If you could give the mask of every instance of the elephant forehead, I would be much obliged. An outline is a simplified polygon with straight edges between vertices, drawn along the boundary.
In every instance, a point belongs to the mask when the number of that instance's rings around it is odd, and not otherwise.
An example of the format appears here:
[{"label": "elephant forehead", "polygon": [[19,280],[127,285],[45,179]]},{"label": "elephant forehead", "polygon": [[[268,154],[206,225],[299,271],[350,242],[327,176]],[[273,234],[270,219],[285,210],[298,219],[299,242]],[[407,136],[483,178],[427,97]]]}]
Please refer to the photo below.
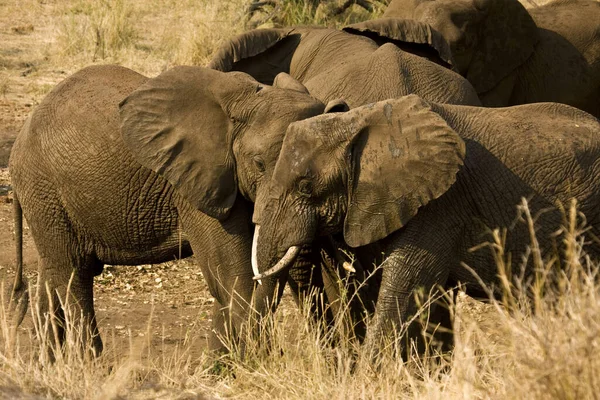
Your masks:
[{"label": "elephant forehead", "polygon": [[317,137],[299,137],[285,144],[282,150],[282,158],[285,158],[292,175],[303,175],[309,173],[320,152],[326,152],[326,145],[321,138]]},{"label": "elephant forehead", "polygon": [[266,98],[258,98],[251,110],[249,118],[246,121],[246,133],[243,140],[245,149],[250,153],[255,154],[259,154],[268,153],[274,151],[278,154],[287,129],[290,123],[308,118],[322,113],[324,105],[306,95],[302,96],[297,96],[288,92],[288,96],[281,96],[283,91],[279,89],[279,96],[273,96]]}]

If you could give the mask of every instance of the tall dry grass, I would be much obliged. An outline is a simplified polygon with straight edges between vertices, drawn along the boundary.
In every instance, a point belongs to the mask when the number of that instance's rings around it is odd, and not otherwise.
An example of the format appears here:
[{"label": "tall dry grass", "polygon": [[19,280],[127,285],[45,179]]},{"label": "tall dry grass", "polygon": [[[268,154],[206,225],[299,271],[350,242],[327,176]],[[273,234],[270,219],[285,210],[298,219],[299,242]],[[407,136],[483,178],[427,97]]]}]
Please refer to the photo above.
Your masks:
[{"label": "tall dry grass", "polygon": [[[322,398],[333,399],[365,398],[466,399],[474,398],[539,399],[555,398],[594,399],[600,395],[600,285],[598,281],[598,267],[583,251],[585,229],[581,217],[572,209],[566,216],[559,250],[553,257],[535,260],[537,236],[532,235],[531,260],[536,264],[536,279],[528,287],[524,281],[505,274],[500,276],[505,295],[502,299],[481,303],[463,294],[448,297],[455,320],[455,345],[452,353],[439,353],[433,341],[423,355],[412,350],[406,363],[397,357],[399,341],[391,341],[375,364],[358,343],[348,337],[341,325],[334,330],[337,340],[333,347],[331,335],[315,327],[310,318],[298,318],[297,310],[287,309],[266,320],[263,326],[265,334],[258,337],[248,336],[243,354],[231,343],[232,353],[224,356],[205,353],[195,359],[188,341],[184,341],[174,352],[160,355],[150,344],[151,327],[158,322],[150,317],[146,336],[135,338],[131,335],[127,349],[116,347],[113,337],[105,337],[107,351],[95,361],[82,356],[77,343],[81,330],[69,327],[63,356],[51,364],[40,350],[40,342],[31,337],[27,346],[15,342],[5,312],[0,313],[0,386],[14,394],[32,393],[55,398],[187,398],[218,397],[292,399]],[[503,251],[503,235],[498,231],[489,246],[496,251],[499,271],[507,271],[509,258]],[[52,328],[32,309],[36,332]],[[535,233],[534,219],[525,212],[525,221]],[[427,306],[419,312],[427,316]]]}]

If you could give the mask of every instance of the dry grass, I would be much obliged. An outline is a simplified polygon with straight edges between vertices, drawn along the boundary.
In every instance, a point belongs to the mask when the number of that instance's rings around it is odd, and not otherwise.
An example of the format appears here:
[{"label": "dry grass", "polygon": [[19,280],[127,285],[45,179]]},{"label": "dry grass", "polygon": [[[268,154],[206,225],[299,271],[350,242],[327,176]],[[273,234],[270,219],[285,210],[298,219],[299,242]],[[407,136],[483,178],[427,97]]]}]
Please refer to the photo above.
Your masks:
[{"label": "dry grass", "polygon": [[[579,216],[572,210],[565,219],[560,253],[546,260],[536,259],[535,235],[531,255],[537,271],[533,286],[525,287],[523,282],[503,275],[505,298],[484,304],[459,294],[457,304],[450,305],[455,318],[456,342],[453,354],[439,354],[434,345],[422,356],[412,351],[408,362],[402,362],[396,355],[398,350],[392,341],[375,366],[356,342],[344,337],[340,326],[334,330],[339,340],[337,347],[331,346],[331,337],[316,329],[307,319],[299,318],[295,309],[285,309],[264,323],[266,334],[258,338],[248,337],[244,356],[232,345],[232,354],[221,357],[206,353],[195,359],[187,339],[171,353],[161,355],[149,345],[156,319],[150,318],[146,335],[140,338],[130,335],[128,349],[118,348],[111,337],[105,338],[107,351],[95,361],[84,358],[76,344],[81,332],[70,323],[63,355],[51,364],[40,350],[40,342],[32,336],[26,345],[16,342],[4,310],[0,310],[0,386],[14,395],[34,394],[54,398],[89,398],[106,399],[129,398],[218,398],[223,397],[289,399],[321,398],[344,399],[383,398],[448,399],[482,398],[533,399],[561,398],[594,399],[600,392],[600,286],[598,282],[598,268],[582,251],[584,229]],[[496,252],[500,271],[508,268],[502,245],[502,235],[497,231],[495,242],[489,244]],[[34,333],[53,328],[33,310]],[[533,228],[532,219],[525,212],[526,222]],[[559,259],[563,268],[556,269]]]}]

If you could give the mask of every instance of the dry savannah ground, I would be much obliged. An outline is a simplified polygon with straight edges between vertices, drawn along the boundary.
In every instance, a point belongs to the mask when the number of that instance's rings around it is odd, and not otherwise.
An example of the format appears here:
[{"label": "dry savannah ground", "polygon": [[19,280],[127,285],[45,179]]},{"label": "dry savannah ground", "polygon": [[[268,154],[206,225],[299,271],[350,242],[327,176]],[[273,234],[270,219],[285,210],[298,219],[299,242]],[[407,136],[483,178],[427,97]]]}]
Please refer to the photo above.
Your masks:
[{"label": "dry savannah ground", "polygon": [[[501,302],[479,303],[460,294],[454,310],[457,334],[453,354],[437,355],[434,345],[425,355],[412,357],[404,364],[388,350],[376,368],[362,361],[360,347],[342,338],[334,348],[305,322],[287,296],[271,323],[270,351],[253,340],[243,359],[235,352],[220,359],[203,351],[210,323],[211,299],[194,259],[133,267],[108,266],[95,282],[95,302],[106,351],[97,361],[83,361],[67,346],[65,357],[52,364],[38,361],[39,346],[30,312],[14,337],[10,331],[3,307],[0,311],[0,398],[183,399],[224,398],[403,398],[430,399],[446,398],[531,398],[600,399],[600,294],[596,266],[579,253],[581,222],[572,216],[564,235],[564,247],[560,254],[564,272],[554,279],[560,283],[551,287],[540,280],[533,300],[520,297],[513,282],[506,281],[507,295]],[[155,0],[0,0],[0,280],[9,286],[14,275],[14,247],[10,179],[6,166],[12,143],[26,117],[56,83],[88,64],[119,63],[152,77],[175,64],[203,65],[222,40],[244,30],[243,0]],[[331,21],[322,10],[310,11],[298,0],[280,0],[278,8],[254,17],[256,23],[304,24],[311,23],[334,25],[370,17],[355,6]],[[34,285],[37,256],[30,234],[25,228],[25,274]],[[500,268],[509,268],[499,235],[495,248]],[[539,266],[540,271],[551,271],[556,259]],[[534,0],[523,0],[527,6],[534,6]]]}]

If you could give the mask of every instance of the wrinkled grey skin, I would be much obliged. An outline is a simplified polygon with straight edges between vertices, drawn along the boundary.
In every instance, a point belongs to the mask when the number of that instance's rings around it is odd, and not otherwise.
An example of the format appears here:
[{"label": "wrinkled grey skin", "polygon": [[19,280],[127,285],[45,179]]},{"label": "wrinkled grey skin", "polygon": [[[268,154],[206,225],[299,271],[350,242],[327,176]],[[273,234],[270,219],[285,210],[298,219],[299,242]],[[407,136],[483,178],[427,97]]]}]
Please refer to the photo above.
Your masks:
[{"label": "wrinkled grey skin", "polygon": [[503,106],[539,102],[558,102],[575,106],[600,118],[600,2],[588,0],[556,1],[543,6],[527,9],[517,0],[392,0],[385,13],[384,17],[408,18],[429,24],[445,38],[450,45],[457,70],[472,83],[485,106]]},{"label": "wrinkled grey skin", "polygon": [[[596,236],[600,227],[600,122],[590,115],[570,106],[553,103],[543,103],[502,108],[485,108],[435,104],[413,95],[356,108],[346,113],[316,117],[290,124],[271,181],[257,197],[253,220],[261,228],[257,243],[259,271],[273,266],[289,247],[310,243],[322,234],[341,233],[349,247],[379,246],[383,253],[383,274],[372,327],[367,336],[367,345],[376,350],[382,339],[415,312],[414,290],[423,287],[426,294],[438,286],[450,288],[458,282],[464,283],[468,294],[484,295],[476,279],[460,262],[468,264],[486,284],[497,284],[497,269],[490,246],[475,247],[487,241],[493,242],[490,229],[507,229],[505,253],[511,252],[514,271],[530,240],[526,224],[518,219],[518,205],[527,198],[531,215],[537,216],[536,227],[542,258],[552,252],[555,235],[563,221],[557,203],[568,209],[573,195]],[[591,242],[585,248],[593,255],[600,255],[599,243]],[[525,277],[532,273],[531,261],[526,266]]]},{"label": "wrinkled grey skin", "polygon": [[[40,256],[38,271],[39,308],[43,316],[50,308],[45,286],[50,290],[57,315],[62,316],[58,298],[64,299],[71,276],[69,304],[76,318],[81,314],[95,353],[103,350],[93,307],[92,282],[106,264],[132,265],[163,262],[190,255],[193,250],[215,301],[210,348],[222,350],[220,338],[235,337],[248,317],[254,289],[250,259],[253,226],[251,222],[252,200],[265,174],[273,169],[286,126],[291,122],[322,113],[325,106],[303,91],[286,88],[298,83],[285,76],[278,78],[281,87],[268,87],[241,73],[224,73],[199,67],[177,67],[151,79],[120,66],[95,66],[83,69],[60,83],[40,104],[26,122],[13,147],[9,165],[15,193],[15,219],[19,228],[21,210],[28,223]],[[276,280],[266,279],[255,291],[254,306],[262,314],[269,308]],[[24,284],[18,273],[15,288],[16,297],[23,296]],[[21,321],[26,309],[26,298],[19,303],[17,321]],[[17,252],[19,256],[21,231],[17,229]],[[309,284],[309,276],[295,285]]]},{"label": "wrinkled grey skin", "polygon": [[[244,71],[264,84],[270,84],[280,72],[286,72],[303,84],[312,95],[324,102],[342,99],[351,107],[414,93],[432,101],[455,104],[480,105],[479,100],[472,86],[461,76],[449,69],[453,63],[448,45],[440,35],[428,26],[414,21],[402,21],[395,19],[380,19],[350,26],[344,31],[316,27],[275,29],[258,29],[239,35],[223,45],[208,66],[223,71]],[[351,276],[350,286],[359,285],[365,295],[349,295],[353,300],[350,311],[353,315],[354,332],[359,337],[364,336],[363,311],[372,309],[370,298],[376,298],[379,275],[373,275],[369,285],[364,283],[365,275],[359,271]],[[336,288],[338,276],[344,277],[348,274],[340,268],[333,268],[326,262],[321,264],[328,296],[336,316],[335,299],[339,299],[339,292]],[[329,253],[336,252],[344,240],[337,240],[335,245],[330,246]],[[363,264],[370,265],[373,257],[367,256]],[[291,275],[298,273],[301,269],[296,269]]]},{"label": "wrinkled grey skin", "polygon": [[[286,72],[306,86],[311,94],[325,103],[337,99],[343,99],[351,108],[373,102],[414,93],[432,101],[455,104],[480,105],[479,100],[472,86],[463,78],[447,68],[452,62],[447,44],[427,26],[413,21],[381,20],[373,26],[362,24],[347,28],[354,33],[317,27],[253,30],[240,35],[225,43],[214,57],[209,66],[222,71],[244,71],[263,83],[270,84],[278,73]],[[391,42],[380,46],[381,42]]]}]

